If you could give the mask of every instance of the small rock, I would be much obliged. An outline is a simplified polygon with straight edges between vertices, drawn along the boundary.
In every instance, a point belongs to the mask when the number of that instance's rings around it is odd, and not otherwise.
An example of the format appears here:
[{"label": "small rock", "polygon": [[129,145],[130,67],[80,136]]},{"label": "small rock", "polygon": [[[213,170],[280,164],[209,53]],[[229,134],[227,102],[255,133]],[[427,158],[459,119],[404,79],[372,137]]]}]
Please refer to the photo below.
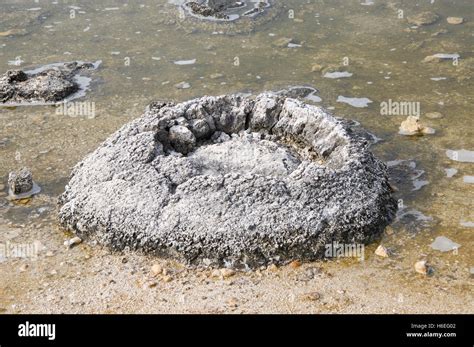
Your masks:
[{"label": "small rock", "polygon": [[443,118],[443,115],[439,112],[430,112],[425,114],[425,117],[432,119],[438,119]]},{"label": "small rock", "polygon": [[52,251],[48,251],[45,253],[46,257],[50,257],[54,256],[54,252]]},{"label": "small rock", "polygon": [[28,266],[28,264],[23,264],[19,267],[19,271],[21,272],[25,272],[27,270]]},{"label": "small rock", "polygon": [[238,307],[238,301],[237,299],[233,297],[234,298],[232,298],[227,301],[227,305],[230,307],[234,308]]},{"label": "small rock", "polygon": [[320,273],[321,272],[320,269],[314,267],[310,267],[310,268],[305,269],[304,273],[300,275],[298,279],[304,281],[309,281],[315,279]]},{"label": "small rock", "polygon": [[231,269],[225,268],[224,268],[220,270],[220,274],[221,274],[223,278],[228,278],[234,275],[235,275],[235,271]]},{"label": "small rock", "polygon": [[13,194],[17,195],[29,192],[33,189],[33,181],[31,172],[28,168],[24,167],[17,172],[10,172],[8,179],[8,183],[10,190]]},{"label": "small rock", "polygon": [[414,267],[416,272],[424,275],[428,275],[428,274],[432,273],[433,269],[432,271],[431,265],[430,267],[425,260],[423,260],[415,263]]},{"label": "small rock", "polygon": [[378,256],[386,258],[389,257],[389,252],[387,248],[382,245],[379,245],[375,251],[375,254]]},{"label": "small rock", "polygon": [[70,240],[66,240],[64,243],[64,245],[70,249],[74,246],[81,243],[82,241],[82,239],[76,236],[76,237],[71,238]]},{"label": "small rock", "polygon": [[163,276],[163,281],[166,283],[168,283],[172,281],[172,277],[168,275],[164,275],[166,276]]},{"label": "small rock", "polygon": [[325,67],[322,65],[318,64],[314,64],[313,66],[312,64],[311,71],[314,72],[319,72]]},{"label": "small rock", "polygon": [[157,282],[153,281],[149,282],[147,282],[146,285],[146,287],[151,288],[153,288],[157,286]]},{"label": "small rock", "polygon": [[425,63],[430,63],[435,62],[437,63],[442,61],[442,58],[439,57],[434,55],[429,55],[424,58],[422,62]]},{"label": "small rock", "polygon": [[163,272],[163,268],[158,264],[154,264],[151,268],[151,273],[155,276],[156,276],[162,273]]},{"label": "small rock", "polygon": [[439,36],[439,35],[448,33],[448,30],[444,29],[440,29],[442,30],[439,30],[432,34],[430,35],[433,37]]},{"label": "small rock", "polygon": [[407,17],[408,23],[419,26],[428,25],[435,23],[439,18],[439,17],[440,16],[433,12],[427,11],[418,14],[414,16]]},{"label": "small rock", "polygon": [[219,79],[224,77],[224,74],[220,73],[214,73],[210,75],[210,78],[213,79]]},{"label": "small rock", "polygon": [[436,53],[436,54],[428,56],[425,57],[422,62],[425,63],[430,63],[434,62],[438,63],[442,61],[449,60],[453,61],[460,58],[460,55],[457,53]]},{"label": "small rock", "polygon": [[186,154],[191,151],[194,147],[196,143],[196,138],[194,134],[187,127],[180,125],[175,125],[170,128],[169,133],[169,138],[171,143],[176,150],[181,153]]},{"label": "small rock", "polygon": [[400,127],[399,130],[399,134],[404,135],[410,136],[413,135],[432,134],[435,132],[434,129],[424,126],[420,121],[418,117],[412,116],[408,116],[406,120],[402,122]]},{"label": "small rock", "polygon": [[303,295],[303,299],[305,300],[312,301],[318,301],[320,298],[321,297],[319,293],[317,292],[311,292]]},{"label": "small rock", "polygon": [[272,264],[268,266],[267,269],[269,271],[270,271],[274,272],[278,270],[278,266],[276,264]]},{"label": "small rock", "polygon": [[301,266],[301,262],[298,260],[292,260],[294,261],[290,262],[289,266],[294,269],[295,269]]},{"label": "small rock", "polygon": [[220,270],[216,269],[215,271],[214,269],[211,273],[211,277],[215,278],[219,278],[221,277],[221,273]]},{"label": "small rock", "polygon": [[461,17],[447,17],[447,21],[449,24],[456,25],[462,24],[464,21],[465,20]]},{"label": "small rock", "polygon": [[294,43],[292,38],[282,37],[273,42],[273,45],[280,48],[287,48],[290,43]]}]

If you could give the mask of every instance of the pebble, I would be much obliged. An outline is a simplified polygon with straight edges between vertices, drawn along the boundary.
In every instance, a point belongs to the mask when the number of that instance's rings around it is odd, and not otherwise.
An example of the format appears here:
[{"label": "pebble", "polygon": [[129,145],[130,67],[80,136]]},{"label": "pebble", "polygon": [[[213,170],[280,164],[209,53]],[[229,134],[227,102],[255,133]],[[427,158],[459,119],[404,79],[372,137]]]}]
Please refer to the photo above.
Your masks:
[{"label": "pebble", "polygon": [[432,272],[432,268],[429,266],[425,260],[423,260],[415,263],[414,267],[416,272],[421,274],[426,275],[430,274]]},{"label": "pebble", "polygon": [[301,266],[301,262],[298,260],[292,260],[294,261],[290,262],[289,266],[294,269],[295,269]]},{"label": "pebble", "polygon": [[23,264],[19,267],[19,271],[21,272],[25,272],[27,270],[28,266],[28,264]]},{"label": "pebble", "polygon": [[54,256],[54,252],[52,251],[48,251],[45,253],[46,257],[50,257]]},{"label": "pebble", "polygon": [[303,295],[303,299],[305,300],[312,301],[318,301],[320,299],[321,295],[317,292],[311,292]]},{"label": "pebble", "polygon": [[309,281],[315,279],[321,272],[322,271],[318,268],[314,267],[309,267],[311,268],[307,268],[304,272],[298,279],[304,281]]},{"label": "pebble", "polygon": [[214,73],[210,75],[210,78],[213,79],[219,79],[224,77],[224,74],[220,73]]},{"label": "pebble", "polygon": [[440,16],[435,13],[430,11],[425,11],[427,12],[422,12],[414,16],[407,17],[408,23],[419,26],[428,25],[435,23],[439,18],[439,17]]},{"label": "pebble", "polygon": [[219,278],[221,275],[221,274],[220,270],[216,269],[211,272],[211,277],[215,278]]},{"label": "pebble", "polygon": [[425,57],[422,62],[425,63],[429,63],[434,62],[438,63],[445,60],[453,60],[461,58],[460,57],[460,55],[456,53],[438,53],[433,55],[427,56]]},{"label": "pebble", "polygon": [[431,36],[435,37],[440,35],[443,34],[449,33],[448,32],[448,30],[444,29],[440,29],[442,30],[439,30],[432,34]]},{"label": "pebble", "polygon": [[146,287],[151,288],[155,287],[157,286],[157,282],[153,281],[152,282],[148,282],[146,283]]},{"label": "pebble", "polygon": [[82,241],[82,239],[76,236],[76,237],[71,238],[70,240],[66,240],[64,243],[64,245],[70,249],[74,246],[81,243]]},{"label": "pebble", "polygon": [[456,25],[462,24],[464,21],[465,20],[461,17],[447,17],[447,21],[449,24]]},{"label": "pebble", "polygon": [[162,273],[163,269],[159,264],[155,264],[151,267],[151,271],[154,276],[158,275]]},{"label": "pebble", "polygon": [[163,276],[163,281],[166,283],[168,283],[172,281],[172,277],[168,275],[164,275],[166,276]]},{"label": "pebble", "polygon": [[441,60],[443,59],[434,55],[429,55],[424,58],[422,62],[425,63],[437,62],[436,63],[443,61]]},{"label": "pebble", "polygon": [[223,278],[227,278],[231,277],[235,275],[235,271],[231,269],[225,268],[224,268],[220,270],[220,274],[221,274]]},{"label": "pebble", "polygon": [[292,38],[283,37],[281,38],[280,38],[275,41],[274,41],[273,45],[280,48],[284,48],[288,47],[289,44],[294,43]]},{"label": "pebble", "polygon": [[227,305],[230,307],[234,308],[238,307],[238,301],[235,297],[231,298],[227,301]]},{"label": "pebble", "polygon": [[387,248],[382,245],[379,245],[375,251],[375,254],[378,256],[386,258],[389,257],[389,252]]},{"label": "pebble", "polygon": [[278,266],[276,264],[272,264],[268,266],[267,269],[268,270],[274,272],[278,270]]},{"label": "pebble", "polygon": [[311,71],[314,72],[319,72],[324,68],[323,65],[318,64],[314,64],[313,66],[312,64]]},{"label": "pebble", "polygon": [[406,120],[401,123],[399,130],[399,134],[408,136],[426,134],[432,134],[436,131],[430,127],[426,127],[423,123],[421,123],[418,117],[412,116],[408,116]]}]

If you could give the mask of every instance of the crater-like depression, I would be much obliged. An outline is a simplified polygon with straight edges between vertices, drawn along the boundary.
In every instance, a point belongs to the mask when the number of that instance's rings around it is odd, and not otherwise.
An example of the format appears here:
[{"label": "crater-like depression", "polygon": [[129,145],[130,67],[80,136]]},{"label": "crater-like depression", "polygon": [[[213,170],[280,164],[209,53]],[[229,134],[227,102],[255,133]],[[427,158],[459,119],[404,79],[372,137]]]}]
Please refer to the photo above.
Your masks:
[{"label": "crater-like depression", "polygon": [[62,225],[82,237],[94,240],[115,250],[131,249],[177,259],[186,263],[222,266],[253,267],[270,263],[282,263],[291,259],[310,260],[324,257],[326,246],[335,242],[350,244],[370,242],[390,223],[396,213],[396,201],[392,198],[385,164],[373,156],[366,141],[321,108],[276,93],[264,93],[253,97],[236,95],[200,98],[177,104],[161,102],[152,103],[141,117],[122,127],[75,167],[70,180],[59,200],[59,218]]}]

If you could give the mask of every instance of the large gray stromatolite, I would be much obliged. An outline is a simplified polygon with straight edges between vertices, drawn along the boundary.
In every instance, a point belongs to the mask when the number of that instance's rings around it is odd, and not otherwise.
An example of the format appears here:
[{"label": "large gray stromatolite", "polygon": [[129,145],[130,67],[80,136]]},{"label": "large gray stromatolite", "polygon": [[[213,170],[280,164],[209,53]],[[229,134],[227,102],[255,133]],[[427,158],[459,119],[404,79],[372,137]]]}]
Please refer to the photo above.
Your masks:
[{"label": "large gray stromatolite", "polygon": [[234,96],[205,97],[177,104],[156,102],[150,105],[144,115],[121,128],[74,168],[71,179],[59,201],[59,218],[62,225],[83,237],[90,237],[116,250],[127,248],[167,256],[172,256],[190,263],[252,267],[272,262],[280,263],[293,258],[308,260],[324,257],[325,244],[335,241],[347,243],[368,243],[393,219],[397,202],[391,197],[385,165],[368,151],[367,144],[322,109],[282,95],[264,93],[253,98]]}]

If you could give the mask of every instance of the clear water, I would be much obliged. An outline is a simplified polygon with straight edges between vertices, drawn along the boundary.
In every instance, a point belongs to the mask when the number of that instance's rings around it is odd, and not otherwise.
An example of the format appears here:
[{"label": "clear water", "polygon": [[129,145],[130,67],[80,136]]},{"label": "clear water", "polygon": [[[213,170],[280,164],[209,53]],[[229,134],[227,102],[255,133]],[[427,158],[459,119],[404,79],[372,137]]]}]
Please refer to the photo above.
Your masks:
[{"label": "clear water", "polygon": [[[402,208],[399,219],[381,241],[398,253],[396,268],[411,269],[416,260],[427,257],[438,267],[435,276],[441,280],[447,276],[469,281],[469,267],[474,266],[473,237],[474,208],[473,201],[474,184],[463,181],[463,176],[474,175],[474,163],[453,160],[445,154],[447,150],[474,150],[473,98],[474,44],[474,6],[471,0],[443,1],[377,1],[368,6],[353,0],[285,1],[283,10],[273,20],[255,27],[255,31],[233,35],[213,33],[217,28],[211,23],[206,27],[181,24],[175,15],[175,7],[165,0],[121,1],[4,1],[0,3],[0,72],[15,68],[31,68],[50,63],[75,60],[103,62],[87,95],[80,100],[95,102],[96,112],[95,118],[60,115],[50,106],[0,108],[0,179],[6,185],[8,173],[24,165],[30,167],[42,189],[41,195],[24,204],[13,204],[0,197],[0,230],[13,223],[28,224],[55,218],[55,197],[62,192],[72,167],[122,125],[139,116],[150,101],[158,99],[180,101],[194,97],[239,92],[258,92],[298,85],[312,86],[319,90],[320,104],[340,117],[354,119],[381,140],[371,148],[384,161],[406,161],[415,163],[406,166],[409,173],[393,184],[400,190],[395,194]],[[419,137],[398,135],[399,125],[408,115],[381,115],[381,102],[419,102],[422,122],[436,130],[436,134]],[[405,18],[423,11],[434,11],[442,17],[434,25],[412,28]],[[458,252],[439,253],[429,246],[437,236],[444,236],[461,245]],[[423,58],[439,53],[460,55],[457,65],[449,59],[438,62],[422,63]],[[347,98],[369,98],[372,102],[365,107],[356,107],[337,101],[340,96]],[[323,78],[327,71],[350,72],[353,76],[341,78]],[[448,25],[447,16],[469,16],[462,25]],[[280,38],[292,38],[291,48],[277,44]],[[430,112],[441,112],[444,118],[432,119],[424,116]],[[179,89],[174,86],[181,82],[189,83],[190,88]],[[447,177],[445,169],[458,170],[454,177]],[[461,270],[452,272],[453,263]],[[403,9],[403,18],[399,18],[399,9]]]}]

